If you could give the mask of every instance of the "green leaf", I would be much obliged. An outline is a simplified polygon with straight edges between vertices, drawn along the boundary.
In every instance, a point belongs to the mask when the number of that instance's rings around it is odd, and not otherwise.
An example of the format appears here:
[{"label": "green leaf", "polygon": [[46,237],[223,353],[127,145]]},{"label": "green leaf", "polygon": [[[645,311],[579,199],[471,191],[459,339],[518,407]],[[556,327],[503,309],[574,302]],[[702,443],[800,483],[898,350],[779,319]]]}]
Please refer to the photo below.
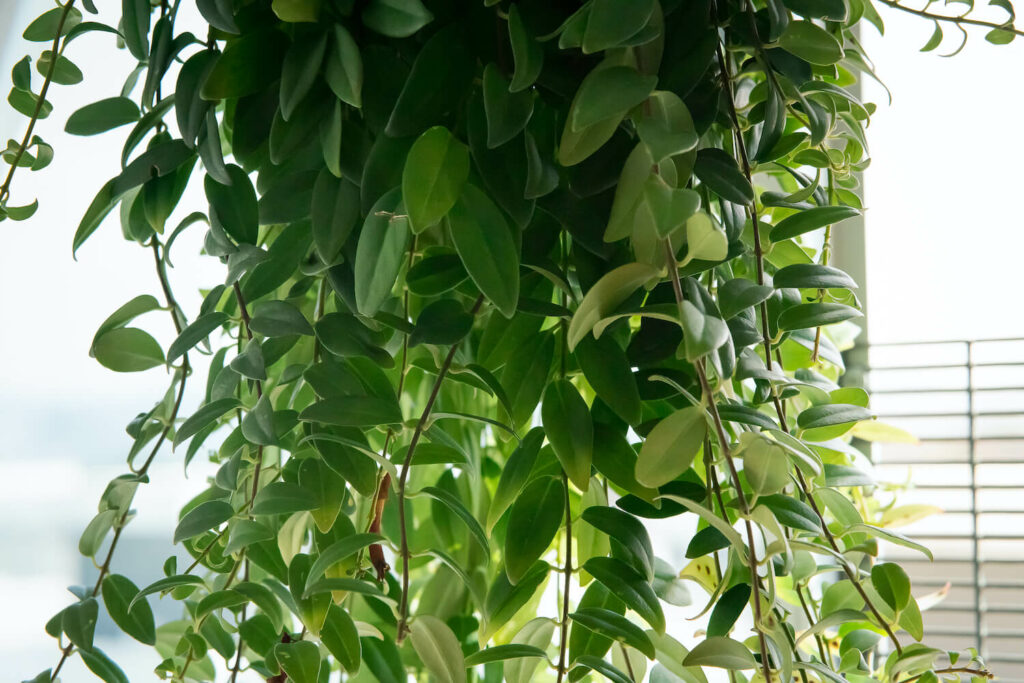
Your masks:
[{"label": "green leaf", "polygon": [[228,520],[234,515],[234,511],[230,504],[224,501],[213,500],[202,503],[191,510],[182,517],[175,530],[173,540],[175,544],[191,538],[217,527]]},{"label": "green leaf", "polygon": [[487,593],[483,607],[485,619],[479,635],[481,642],[485,642],[496,632],[515,617],[519,610],[529,603],[538,590],[543,586],[548,577],[550,566],[542,560],[534,563],[522,578],[514,586],[509,580],[505,571],[498,571]]},{"label": "green leaf", "polygon": [[362,107],[363,65],[358,45],[346,28],[338,23],[334,23],[334,39],[324,67],[324,78],[331,90],[343,102],[357,108]]},{"label": "green leaf", "polygon": [[155,620],[150,606],[145,599],[139,601],[129,610],[128,606],[130,602],[139,591],[136,585],[129,578],[116,574],[108,574],[102,585],[102,595],[105,607],[112,620],[124,633],[145,644],[152,645],[156,643]]},{"label": "green leaf", "polygon": [[229,367],[243,377],[256,380],[263,381],[267,379],[266,366],[260,342],[254,339],[247,341],[242,351],[230,362]]},{"label": "green leaf", "polygon": [[716,636],[707,638],[693,648],[683,661],[683,666],[709,666],[735,670],[755,669],[757,665],[751,652],[741,643],[723,636]]},{"label": "green leaf", "polygon": [[395,401],[375,397],[361,396],[346,396],[318,401],[306,408],[299,416],[299,420],[341,426],[371,427],[381,425],[394,425],[402,423],[402,415]]},{"label": "green leaf", "polygon": [[534,480],[527,485],[511,507],[504,545],[505,571],[512,585],[517,584],[540,557],[545,553],[555,536],[563,519],[564,493],[562,482],[554,477],[542,477]]},{"label": "green leaf", "polygon": [[390,295],[404,261],[409,237],[409,219],[401,213],[401,188],[394,188],[377,200],[365,219],[356,250],[354,266],[355,299],[358,310],[362,315],[370,317],[376,314]]},{"label": "green leaf", "polygon": [[582,46],[584,54],[590,54],[618,47],[643,29],[650,19],[657,3],[653,0],[596,0],[592,3],[584,34]]},{"label": "green leaf", "polygon": [[[662,239],[670,237],[681,227],[686,225],[688,235],[690,231],[689,225],[701,204],[700,195],[690,189],[670,187],[660,175],[652,174],[645,184],[643,197],[637,211],[644,211],[658,237]],[[714,232],[714,226],[706,216],[699,229],[699,234],[694,234],[698,241],[705,241],[708,227]],[[721,236],[724,244],[725,237],[723,232]],[[724,257],[724,255],[715,259],[718,260]]]},{"label": "green leaf", "polygon": [[684,335],[685,354],[688,361],[693,362],[719,348],[729,340],[730,332],[724,320],[701,311],[689,301],[683,301],[681,308],[682,319],[681,324]]},{"label": "green leaf", "polygon": [[639,572],[620,560],[607,557],[596,557],[590,559],[583,565],[583,569],[588,572],[631,609],[637,612],[658,634],[665,633],[665,620],[660,601],[651,586]]},{"label": "green leaf", "polygon": [[648,434],[638,455],[635,472],[637,481],[641,484],[653,488],[657,488],[675,479],[690,467],[702,447],[704,438],[707,432],[707,424],[703,409],[693,406],[677,411],[661,420]]},{"label": "green leaf", "polygon": [[709,619],[707,633],[708,638],[725,636],[731,631],[736,621],[747,605],[750,599],[751,590],[749,584],[739,583],[726,590],[718,599]]},{"label": "green leaf", "polygon": [[515,68],[509,90],[513,92],[519,92],[530,88],[537,79],[543,67],[544,55],[543,48],[529,33],[520,15],[517,4],[511,4],[508,10],[508,22],[509,34]]},{"label": "green leaf", "polygon": [[907,574],[898,564],[890,562],[882,562],[874,565],[871,570],[871,582],[875,589],[887,604],[896,612],[903,610],[908,604],[911,598],[910,587],[910,580]]},{"label": "green leaf", "polygon": [[243,437],[249,442],[262,446],[276,446],[278,442],[275,426],[275,415],[268,396],[262,395],[256,404],[242,419],[241,430]]},{"label": "green leaf", "polygon": [[317,502],[309,491],[297,484],[286,482],[274,482],[262,487],[257,494],[252,507],[252,513],[256,515],[266,515],[289,514],[296,512],[311,510],[317,508]]},{"label": "green leaf", "polygon": [[96,135],[139,120],[140,116],[139,108],[133,100],[123,97],[115,97],[106,99],[84,106],[70,115],[65,126],[65,131],[70,134],[83,136]]},{"label": "green leaf", "polygon": [[515,311],[519,296],[519,254],[509,226],[503,215],[487,194],[470,184],[466,184],[459,199],[447,215],[446,221],[452,240],[469,276],[480,290],[505,317],[511,317]]},{"label": "green leaf", "polygon": [[544,430],[557,458],[572,482],[582,491],[586,491],[589,485],[593,455],[593,423],[586,403],[574,385],[569,380],[561,379],[549,384],[544,393],[541,413]]},{"label": "green leaf", "polygon": [[[573,660],[570,672],[570,677],[573,677],[578,668],[588,669],[597,672],[614,683],[632,683],[632,679],[615,667],[603,659],[592,655],[582,655]],[[575,674],[577,679],[586,673],[585,672],[579,674]]]},{"label": "green leaf", "polygon": [[743,174],[733,157],[719,148],[704,148],[698,152],[693,171],[697,178],[711,190],[724,199],[739,205],[746,205],[754,201],[754,194],[750,183]]},{"label": "green leaf", "polygon": [[690,112],[677,94],[667,91],[655,91],[645,103],[640,117],[634,117],[638,134],[650,152],[653,162],[658,163],[670,157],[693,150],[697,146],[699,139]]},{"label": "green leaf", "polygon": [[642,573],[649,582],[654,580],[654,552],[648,532],[644,524],[631,515],[616,508],[601,506],[589,506],[582,512],[582,519],[609,536],[612,542],[613,554],[617,544],[624,550],[630,565]]},{"label": "green leaf", "polygon": [[297,683],[317,683],[321,665],[319,650],[315,643],[308,641],[298,641],[289,643],[278,643],[274,649],[274,656],[281,668],[288,675],[288,680]]},{"label": "green leaf", "polygon": [[283,60],[280,93],[280,110],[284,120],[290,120],[298,105],[306,96],[315,82],[326,52],[327,34],[321,33],[313,39],[294,40],[291,44]]},{"label": "green leaf", "polygon": [[786,309],[779,315],[778,325],[781,330],[794,330],[825,326],[863,316],[861,312],[853,307],[837,303],[816,303],[800,303]]},{"label": "green leaf", "polygon": [[[538,617],[527,622],[512,639],[512,643],[523,644],[543,649],[551,642],[556,627],[552,619],[542,617]],[[529,683],[540,662],[529,658],[509,661],[503,665],[506,683]]]},{"label": "green leaf", "polygon": [[64,13],[64,7],[56,7],[45,12],[34,19],[23,32],[23,39],[32,42],[50,42],[56,37],[60,26],[60,35],[64,36],[75,26],[81,22],[82,16],[80,11],[75,8],[70,8],[61,26],[61,20]]},{"label": "green leaf", "polygon": [[437,345],[451,345],[456,344],[469,334],[473,324],[473,316],[469,314],[459,302],[452,299],[444,299],[435,301],[424,308],[417,319],[416,326],[409,338],[410,347],[425,343]]},{"label": "green leaf", "polygon": [[238,98],[259,92],[276,80],[281,73],[286,44],[285,36],[278,30],[268,28],[246,32],[241,37],[227,41],[226,47],[214,64],[201,88],[201,98],[210,101]]},{"label": "green leaf", "polygon": [[599,66],[593,70],[583,79],[573,101],[569,114],[572,130],[578,132],[597,123],[622,116],[635,106],[647,99],[657,83],[657,77],[642,74],[632,67],[624,66]]},{"label": "green leaf", "polygon": [[181,424],[175,432],[173,444],[176,447],[211,424],[229,411],[241,405],[237,398],[230,397],[213,401],[203,406]]},{"label": "green leaf", "polygon": [[314,247],[324,264],[332,264],[347,241],[360,218],[360,191],[358,186],[346,179],[335,178],[329,171],[325,170],[319,174],[314,188],[310,217]]},{"label": "green leaf", "polygon": [[728,256],[728,239],[724,231],[716,225],[709,215],[703,212],[699,212],[689,217],[686,223],[687,249],[686,262],[696,259],[710,261],[722,261]]},{"label": "green leaf", "polygon": [[[52,82],[64,85],[73,85],[81,82],[84,77],[82,71],[73,62],[63,55],[59,55],[55,65],[53,65]],[[49,50],[45,50],[40,56],[36,65],[40,74],[45,76],[49,72],[53,58],[53,53]]]},{"label": "green leaf", "polygon": [[569,351],[574,350],[582,338],[591,332],[598,322],[609,315],[642,285],[659,275],[659,271],[651,266],[641,263],[630,263],[618,267],[604,274],[588,291],[579,305],[569,325],[568,336]]},{"label": "green leaf", "polygon": [[147,370],[165,363],[163,352],[158,342],[145,331],[135,328],[120,327],[112,330],[95,340],[92,349],[92,353],[100,364],[109,369],[118,372],[135,372]]},{"label": "green leaf", "polygon": [[486,534],[479,523],[466,508],[464,504],[453,494],[438,487],[431,486],[422,489],[414,495],[425,495],[443,504],[464,522],[474,538],[485,552],[489,552],[489,545]]},{"label": "green leaf", "polygon": [[[421,47],[392,110],[385,129],[386,136],[403,137],[419,134],[431,126],[439,124],[460,104],[476,73],[476,58],[468,46],[460,25],[453,23],[437,31]],[[365,24],[369,8],[363,12],[363,20]]]},{"label": "green leaf", "polygon": [[436,126],[426,131],[416,140],[408,154],[402,176],[402,196],[413,232],[419,234],[445,217],[458,200],[469,174],[470,162],[468,147],[458,140],[444,127]]},{"label": "green leaf", "polygon": [[429,671],[441,683],[463,683],[466,679],[464,656],[459,641],[453,632],[444,622],[430,615],[420,615],[411,623],[409,636],[416,653]]},{"label": "green leaf", "polygon": [[603,335],[599,338],[587,336],[580,340],[575,350],[575,356],[588,382],[600,398],[622,419],[632,426],[640,423],[642,408],[636,380],[631,369],[631,364],[627,355],[611,335]]},{"label": "green leaf", "polygon": [[267,337],[278,337],[296,335],[313,336],[313,329],[303,314],[294,306],[284,301],[265,301],[257,303],[253,310],[252,317],[249,327],[251,331]]},{"label": "green leaf", "polygon": [[61,628],[71,642],[81,650],[86,651],[93,649],[93,640],[98,614],[98,604],[96,600],[90,597],[80,602],[67,607],[63,612]]},{"label": "green leaf", "polygon": [[170,363],[186,353],[220,327],[228,322],[229,318],[226,313],[215,311],[201,316],[185,328],[172,343],[168,349],[166,362]]},{"label": "green leaf", "polygon": [[807,430],[830,426],[856,422],[870,419],[874,416],[871,411],[861,406],[848,404],[823,404],[808,408],[800,413],[797,421],[800,429]]},{"label": "green leaf", "polygon": [[108,509],[100,512],[90,521],[80,538],[78,547],[81,555],[94,558],[107,534],[111,529],[115,520],[120,513],[118,509]]},{"label": "green leaf", "polygon": [[811,264],[794,264],[780,269],[772,278],[773,283],[776,288],[795,288],[818,289],[834,288],[857,289],[857,284],[846,272],[830,266],[810,263]]},{"label": "green leaf", "polygon": [[176,588],[187,586],[205,586],[205,580],[201,577],[189,574],[183,574],[181,575],[172,575],[156,581],[139,591],[128,604],[128,611],[131,612],[137,602],[146,596],[160,592],[168,592]]},{"label": "green leaf", "polygon": [[324,575],[328,568],[338,563],[373,543],[378,543],[385,540],[381,535],[369,533],[357,533],[341,539],[324,549],[310,567],[306,580],[305,587],[306,592]]},{"label": "green leaf", "polygon": [[487,519],[487,528],[492,530],[496,523],[517,498],[527,482],[544,439],[544,431],[539,427],[535,427],[529,431],[505,462],[502,468],[500,478],[490,504]]},{"label": "green leaf", "polygon": [[852,207],[844,206],[823,206],[807,209],[782,219],[770,232],[770,239],[774,242],[792,238],[825,226],[834,224],[853,217],[860,215],[860,211]]},{"label": "green leaf", "polygon": [[723,535],[716,527],[708,526],[698,531],[692,537],[687,547],[685,555],[688,559],[696,559],[730,546],[730,540]]},{"label": "green leaf", "polygon": [[259,218],[257,196],[249,177],[240,166],[232,164],[225,167],[231,182],[230,186],[221,183],[208,174],[204,180],[205,193],[210,207],[210,219],[213,224],[219,226],[231,237],[238,242],[253,245],[258,242]]},{"label": "green leaf", "polygon": [[94,674],[107,683],[131,683],[127,677],[117,664],[98,648],[94,648],[91,650],[80,650],[79,653],[83,661],[86,665]]},{"label": "green leaf", "polygon": [[358,629],[348,612],[335,604],[331,604],[324,625],[321,629],[320,636],[321,641],[329,651],[349,674],[354,674],[359,671],[362,655]]},{"label": "green leaf", "polygon": [[404,38],[412,35],[433,20],[433,16],[419,0],[371,0],[362,12],[361,19],[364,25],[374,31],[383,35],[394,38]]},{"label": "green leaf", "polygon": [[534,107],[534,94],[530,91],[511,92],[509,82],[505,80],[496,64],[490,63],[485,67],[483,77],[483,100],[487,124],[487,148],[496,148],[511,140],[525,128],[533,113]]},{"label": "green leaf", "polygon": [[768,495],[777,493],[790,481],[789,472],[789,457],[783,448],[771,440],[748,431],[741,439],[743,446],[742,453],[746,478],[754,492],[759,495]]},{"label": "green leaf", "polygon": [[844,531],[844,535],[847,534],[864,533],[891,543],[912,549],[920,552],[931,560],[934,560],[933,554],[928,548],[906,536],[893,531],[866,524],[853,524]]},{"label": "green leaf", "polygon": [[109,331],[123,327],[140,315],[150,311],[161,309],[159,302],[151,295],[141,295],[134,298],[119,308],[106,319],[100,326],[94,336],[93,341],[93,347],[99,338]]},{"label": "green leaf", "polygon": [[[770,297],[774,290],[772,286],[755,284],[756,282],[743,278],[733,278],[718,287],[718,306],[723,319],[727,321],[746,309],[756,306]],[[782,286],[776,284],[777,288]]]},{"label": "green leaf", "polygon": [[195,617],[197,621],[203,619],[217,610],[236,607],[240,605],[244,604],[248,601],[246,597],[237,591],[230,589],[226,589],[210,593],[201,600],[196,607]]},{"label": "green leaf", "polygon": [[790,22],[787,28],[780,37],[778,43],[783,49],[813,64],[826,65],[834,64],[844,57],[844,51],[841,43],[830,33],[810,21],[797,20]]},{"label": "green leaf", "polygon": [[630,646],[645,654],[649,658],[654,658],[654,647],[650,639],[643,630],[625,617],[610,610],[598,607],[584,607],[568,615],[572,620],[589,630]]},{"label": "green leaf", "polygon": [[531,645],[515,643],[499,645],[480,650],[466,657],[464,663],[467,668],[488,664],[494,662],[523,658],[547,658],[546,652],[540,648]]},{"label": "green leaf", "polygon": [[261,523],[246,519],[237,521],[231,530],[228,542],[224,550],[224,555],[231,555],[255,543],[274,539],[276,535],[271,529]]},{"label": "green leaf", "polygon": [[783,494],[773,494],[758,498],[758,504],[763,505],[769,509],[780,524],[793,528],[816,533],[821,533],[820,521],[812,508],[804,502]]}]

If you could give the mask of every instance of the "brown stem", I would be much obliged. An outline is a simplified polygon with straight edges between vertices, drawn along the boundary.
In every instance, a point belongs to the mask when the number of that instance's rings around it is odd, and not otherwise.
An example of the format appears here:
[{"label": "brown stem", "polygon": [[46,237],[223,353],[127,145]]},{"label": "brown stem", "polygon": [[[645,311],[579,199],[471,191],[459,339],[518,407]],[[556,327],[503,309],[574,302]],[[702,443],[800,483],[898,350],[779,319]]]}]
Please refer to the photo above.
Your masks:
[{"label": "brown stem", "polygon": [[[409,592],[409,565],[410,555],[405,514],[405,495],[407,482],[414,454],[444,380],[451,366],[458,347],[457,343],[452,345],[441,366],[420,418],[417,424],[407,450],[399,480],[398,497],[398,509],[400,533],[400,551],[402,563],[402,591],[397,629],[397,640],[400,644],[404,639],[408,628]],[[484,301],[483,295],[479,295],[469,315],[474,318],[479,311]]]},{"label": "brown stem", "polygon": [[76,0],[68,0],[64,7],[58,22],[51,50],[52,58],[49,65],[32,115],[21,143],[13,159],[3,184],[0,188],[0,203],[5,202],[10,193],[10,187],[15,172],[21,159],[27,150],[46,97],[58,60],[60,40],[63,34],[63,28]]},{"label": "brown stem", "polygon": [[[978,676],[988,678],[994,678],[994,674],[987,669],[983,669],[968,667],[947,667],[949,668],[938,669],[931,671],[936,675],[949,673],[964,674],[972,676]],[[922,673],[904,679],[901,683],[911,683],[923,677],[926,673]]]},{"label": "brown stem", "polygon": [[558,674],[557,682],[561,683],[566,673],[566,657],[568,642],[568,627],[571,578],[573,570],[572,565],[572,526],[568,475],[563,471],[562,475],[563,479],[565,497],[566,553],[564,572],[564,587],[563,591],[560,630]]},{"label": "brown stem", "polygon": [[[749,551],[748,558],[754,600],[755,630],[757,634],[764,677],[767,682],[772,680],[766,640],[761,628],[762,618],[760,585],[757,570],[757,561],[753,527],[749,519],[750,509],[740,481],[739,476],[730,452],[729,443],[705,370],[702,357],[693,363],[716,430],[716,435],[723,457],[727,464],[740,508],[743,515]],[[670,242],[665,240],[664,245],[669,266],[669,271],[681,320],[684,300],[678,269]]]},{"label": "brown stem", "polygon": [[954,16],[943,15],[915,9],[900,4],[895,0],[877,0],[887,6],[924,18],[930,19],[936,21],[943,21],[957,24],[958,25],[963,24],[984,27],[991,29],[999,29],[1020,36],[1024,36],[1024,32],[1015,28],[1011,21],[1004,24],[999,24],[982,20],[972,19],[964,15]]}]

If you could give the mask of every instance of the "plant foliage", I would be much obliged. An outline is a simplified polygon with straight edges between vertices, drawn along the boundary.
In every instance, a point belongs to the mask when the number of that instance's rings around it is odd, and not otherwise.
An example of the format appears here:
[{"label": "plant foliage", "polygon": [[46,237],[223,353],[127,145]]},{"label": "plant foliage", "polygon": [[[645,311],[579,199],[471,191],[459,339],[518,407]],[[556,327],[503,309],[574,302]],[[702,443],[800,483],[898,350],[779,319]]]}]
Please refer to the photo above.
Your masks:
[{"label": "plant foliage", "polygon": [[[890,528],[852,437],[872,415],[866,392],[838,384],[860,306],[852,278],[830,264],[830,234],[861,213],[857,176],[868,164],[865,129],[875,109],[854,95],[858,77],[874,75],[855,35],[859,25],[883,26],[872,0],[272,0],[196,0],[209,29],[205,40],[175,27],[179,3],[124,0],[117,28],[89,20],[68,0],[35,18],[23,37],[50,46],[35,60],[43,85],[35,91],[30,56],[15,64],[9,104],[29,117],[28,131],[2,155],[12,165],[0,192],[0,218],[27,219],[36,207],[8,204],[15,168],[44,168],[54,153],[32,130],[51,110],[46,89],[83,77],[65,51],[85,33],[113,33],[138,67],[121,92],[70,114],[66,131],[79,136],[127,129],[121,167],[99,190],[73,237],[76,253],[117,208],[124,236],[151,251],[164,301],[137,295],[109,316],[96,333],[90,355],[115,373],[170,369],[167,395],[129,422],[128,472],[110,482],[78,548],[100,566],[99,577],[46,625],[60,647],[58,664],[32,680],[52,682],[75,653],[107,683],[128,679],[92,639],[101,608],[130,637],[156,649],[157,676],[175,681],[248,680],[325,682],[338,670],[344,680],[528,681],[597,678],[663,681],[706,682],[704,667],[727,668],[734,680],[935,682],[937,674],[988,676],[976,654],[946,653],[922,643],[921,609],[899,564],[875,561],[881,543],[928,551]],[[208,458],[219,467],[167,532],[190,562],[166,559],[163,578],[144,587],[115,572],[117,545],[133,519],[132,502],[156,458]],[[168,277],[172,243],[185,231],[205,231],[204,253],[225,265],[197,311],[181,310]],[[677,567],[654,554],[649,519],[694,518],[698,532],[671,538],[689,562]],[[688,582],[707,592],[708,632],[695,642],[667,608],[689,604]],[[1001,23],[914,10],[879,0],[949,26],[988,25],[993,43],[1014,38],[1013,15]],[[133,322],[158,310],[170,311],[178,336],[159,341]],[[180,602],[180,620],[155,624],[152,602]],[[190,182],[206,195],[203,207],[179,205]],[[188,381],[199,363],[209,368],[206,387]],[[199,407],[182,412],[186,393]],[[735,626],[746,613],[754,630]]]}]

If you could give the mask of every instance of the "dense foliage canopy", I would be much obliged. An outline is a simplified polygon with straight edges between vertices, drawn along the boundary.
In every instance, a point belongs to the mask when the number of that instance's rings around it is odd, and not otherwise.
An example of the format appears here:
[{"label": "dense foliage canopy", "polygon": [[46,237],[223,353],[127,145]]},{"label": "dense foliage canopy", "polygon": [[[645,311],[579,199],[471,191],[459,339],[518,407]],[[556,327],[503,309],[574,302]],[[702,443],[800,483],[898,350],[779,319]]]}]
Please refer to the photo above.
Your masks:
[{"label": "dense foliage canopy", "polygon": [[[929,551],[891,529],[917,513],[879,497],[851,437],[884,438],[862,389],[838,385],[860,307],[853,279],[830,264],[830,234],[861,213],[857,175],[869,164],[864,130],[875,110],[856,97],[857,78],[873,73],[856,35],[865,23],[883,29],[874,1],[935,21],[937,47],[944,27],[986,26],[992,43],[1015,38],[1011,5],[993,0],[1004,23],[906,8],[886,0],[195,0],[209,32],[201,37],[176,28],[179,1],[124,0],[117,28],[90,20],[69,0],[35,18],[23,37],[50,46],[34,62],[43,86],[34,89],[31,56],[15,64],[10,104],[29,118],[28,131],[2,154],[11,166],[0,192],[0,218],[27,219],[37,206],[9,202],[15,169],[45,167],[54,151],[32,131],[51,110],[46,90],[83,79],[68,55],[70,43],[96,31],[112,34],[138,66],[120,92],[70,114],[66,131],[87,136],[127,127],[121,167],[99,190],[73,237],[76,252],[117,208],[123,235],[151,251],[156,279],[116,311],[97,329],[90,356],[114,372],[169,371],[168,393],[129,422],[128,472],[110,482],[78,545],[100,571],[46,627],[59,644],[58,663],[32,681],[53,681],[73,653],[108,683],[128,680],[92,639],[101,608],[130,637],[154,648],[157,676],[177,681],[244,680],[325,682],[338,671],[343,680],[529,681],[594,679],[705,682],[705,667],[728,669],[731,680],[936,682],[936,675],[988,676],[976,653],[946,653],[923,644],[921,609],[899,564],[875,561],[881,543]],[[219,467],[182,511],[172,539],[192,561],[167,558],[162,579],[142,588],[116,571],[118,541],[130,528],[138,486],[183,486],[147,476],[155,458],[208,458]],[[205,231],[204,253],[226,266],[195,312],[178,306],[169,274],[174,239],[185,231]],[[178,337],[160,341],[133,322],[158,310],[171,315]],[[648,519],[688,518],[665,543],[652,543]],[[711,615],[699,634],[665,606],[690,606],[689,583],[698,597],[684,613]],[[151,600],[180,601],[181,619],[156,625]],[[208,206],[179,206],[189,182],[202,187]],[[683,567],[653,554],[666,543],[686,553]],[[199,363],[209,368],[205,387],[188,382]],[[182,415],[186,394],[200,406]]]}]

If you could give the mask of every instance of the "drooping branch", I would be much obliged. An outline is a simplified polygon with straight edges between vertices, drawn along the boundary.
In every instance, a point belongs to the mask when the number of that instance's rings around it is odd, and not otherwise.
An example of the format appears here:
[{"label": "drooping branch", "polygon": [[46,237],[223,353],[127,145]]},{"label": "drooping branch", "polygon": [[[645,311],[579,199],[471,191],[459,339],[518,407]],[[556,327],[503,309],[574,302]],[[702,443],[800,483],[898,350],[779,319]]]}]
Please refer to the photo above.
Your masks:
[{"label": "drooping branch", "polygon": [[[459,345],[457,343],[452,345],[442,364],[414,431],[403,463],[403,467],[399,478],[398,495],[398,510],[400,533],[400,552],[402,564],[402,591],[397,629],[397,641],[403,641],[408,627],[409,597],[409,567],[410,555],[405,513],[406,493],[406,486],[416,448],[425,429],[435,402],[440,392],[441,386],[452,364]],[[470,316],[475,319],[485,299],[480,294],[470,312]]]},{"label": "drooping branch", "polygon": [[916,9],[902,4],[896,0],[876,0],[884,5],[916,16],[934,21],[952,23],[958,26],[966,25],[982,27],[994,30],[999,30],[1019,36],[1024,36],[1024,32],[1014,27],[1012,20],[1002,24],[983,20],[975,19],[963,14],[953,16],[934,13],[921,9]]}]

